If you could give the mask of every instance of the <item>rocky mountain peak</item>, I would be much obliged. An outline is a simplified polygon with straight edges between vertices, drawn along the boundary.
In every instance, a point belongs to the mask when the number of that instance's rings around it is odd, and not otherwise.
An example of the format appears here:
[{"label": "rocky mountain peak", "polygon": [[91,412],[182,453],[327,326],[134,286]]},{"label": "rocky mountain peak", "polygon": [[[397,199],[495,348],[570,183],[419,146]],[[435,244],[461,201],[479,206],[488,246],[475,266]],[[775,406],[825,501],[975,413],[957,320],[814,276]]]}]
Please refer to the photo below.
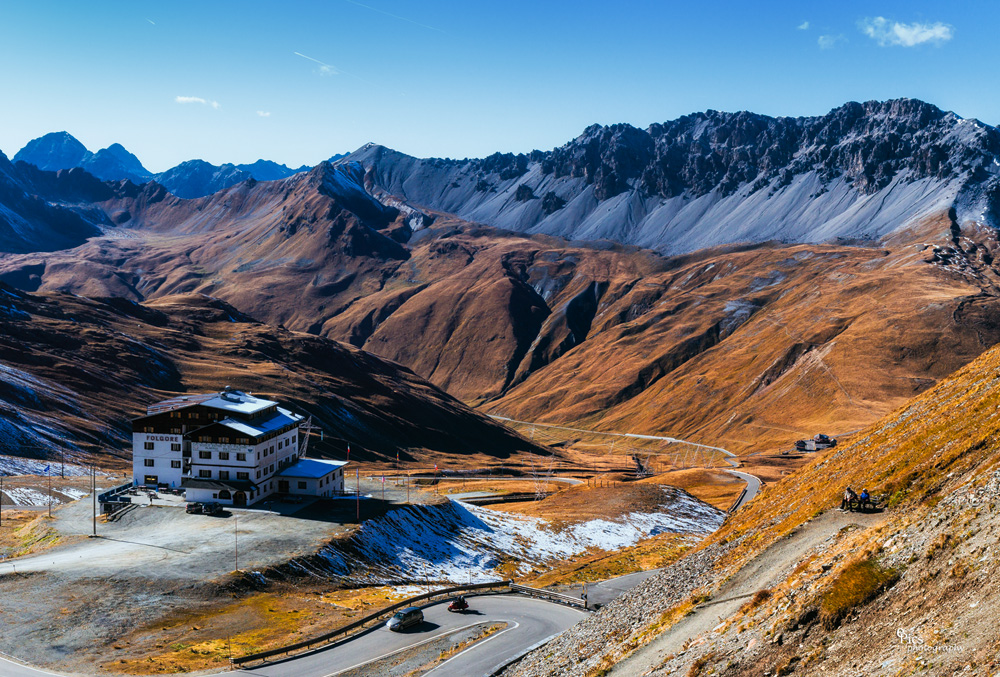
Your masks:
[{"label": "rocky mountain peak", "polygon": [[83,144],[66,131],[50,133],[30,141],[14,157],[14,162],[26,162],[46,171],[55,171],[80,166],[92,155]]}]

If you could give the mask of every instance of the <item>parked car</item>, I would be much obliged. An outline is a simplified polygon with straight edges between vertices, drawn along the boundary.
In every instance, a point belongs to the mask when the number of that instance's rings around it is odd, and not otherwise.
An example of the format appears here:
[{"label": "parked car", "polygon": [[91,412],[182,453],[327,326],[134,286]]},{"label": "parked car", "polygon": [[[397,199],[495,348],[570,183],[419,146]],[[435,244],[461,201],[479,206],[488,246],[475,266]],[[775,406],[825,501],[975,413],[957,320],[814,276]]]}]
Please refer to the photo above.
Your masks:
[{"label": "parked car", "polygon": [[197,502],[192,502],[186,504],[186,512],[190,514],[202,514],[204,510],[204,504]]},{"label": "parked car", "polygon": [[386,626],[389,630],[396,631],[400,631],[412,626],[422,623],[424,619],[421,609],[417,607],[408,607],[397,612],[387,621]]},{"label": "parked car", "polygon": [[214,502],[205,502],[203,505],[203,513],[210,515],[215,515],[219,514],[223,512],[223,508],[220,503]]}]

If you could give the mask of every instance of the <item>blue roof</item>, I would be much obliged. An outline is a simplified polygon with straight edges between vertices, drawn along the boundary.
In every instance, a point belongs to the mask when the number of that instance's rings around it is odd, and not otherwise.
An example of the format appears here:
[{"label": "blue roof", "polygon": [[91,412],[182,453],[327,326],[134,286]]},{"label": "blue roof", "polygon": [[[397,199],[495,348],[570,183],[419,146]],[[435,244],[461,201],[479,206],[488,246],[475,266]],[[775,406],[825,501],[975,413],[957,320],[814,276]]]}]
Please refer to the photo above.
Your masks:
[{"label": "blue roof", "polygon": [[300,459],[296,463],[280,472],[277,476],[318,479],[325,476],[346,465],[346,461],[336,461],[316,459]]}]

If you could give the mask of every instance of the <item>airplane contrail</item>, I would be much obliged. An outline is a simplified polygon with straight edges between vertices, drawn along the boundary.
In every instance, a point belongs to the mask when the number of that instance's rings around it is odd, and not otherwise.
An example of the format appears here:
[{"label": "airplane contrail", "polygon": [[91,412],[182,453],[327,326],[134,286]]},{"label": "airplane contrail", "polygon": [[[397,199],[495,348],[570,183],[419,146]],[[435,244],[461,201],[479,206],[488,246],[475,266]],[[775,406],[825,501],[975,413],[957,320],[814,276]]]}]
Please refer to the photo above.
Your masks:
[{"label": "airplane contrail", "polygon": [[424,24],[418,22],[411,19],[382,10],[362,3],[355,0],[346,0],[344,1],[396,19],[407,22],[426,29],[443,33],[446,33],[443,30]]},{"label": "airplane contrail", "polygon": [[308,60],[315,62],[321,66],[321,72],[325,74],[337,74],[340,72],[333,66],[325,63],[319,60],[296,51],[294,54]]}]

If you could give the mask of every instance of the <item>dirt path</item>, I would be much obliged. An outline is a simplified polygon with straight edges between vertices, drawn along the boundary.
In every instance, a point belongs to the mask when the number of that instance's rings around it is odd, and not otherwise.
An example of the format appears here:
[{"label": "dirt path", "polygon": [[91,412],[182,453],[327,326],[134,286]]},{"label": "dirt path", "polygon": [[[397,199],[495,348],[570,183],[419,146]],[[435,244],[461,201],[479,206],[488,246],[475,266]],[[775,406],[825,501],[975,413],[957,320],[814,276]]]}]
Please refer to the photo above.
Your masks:
[{"label": "dirt path", "polygon": [[758,590],[772,587],[786,578],[790,570],[810,551],[848,525],[857,525],[866,529],[880,524],[883,518],[880,514],[845,513],[835,510],[830,510],[773,545],[743,568],[709,601],[654,640],[614,666],[611,675],[628,676],[645,674],[661,664],[668,655],[679,653],[687,641],[709,633],[717,626],[737,611]]}]

